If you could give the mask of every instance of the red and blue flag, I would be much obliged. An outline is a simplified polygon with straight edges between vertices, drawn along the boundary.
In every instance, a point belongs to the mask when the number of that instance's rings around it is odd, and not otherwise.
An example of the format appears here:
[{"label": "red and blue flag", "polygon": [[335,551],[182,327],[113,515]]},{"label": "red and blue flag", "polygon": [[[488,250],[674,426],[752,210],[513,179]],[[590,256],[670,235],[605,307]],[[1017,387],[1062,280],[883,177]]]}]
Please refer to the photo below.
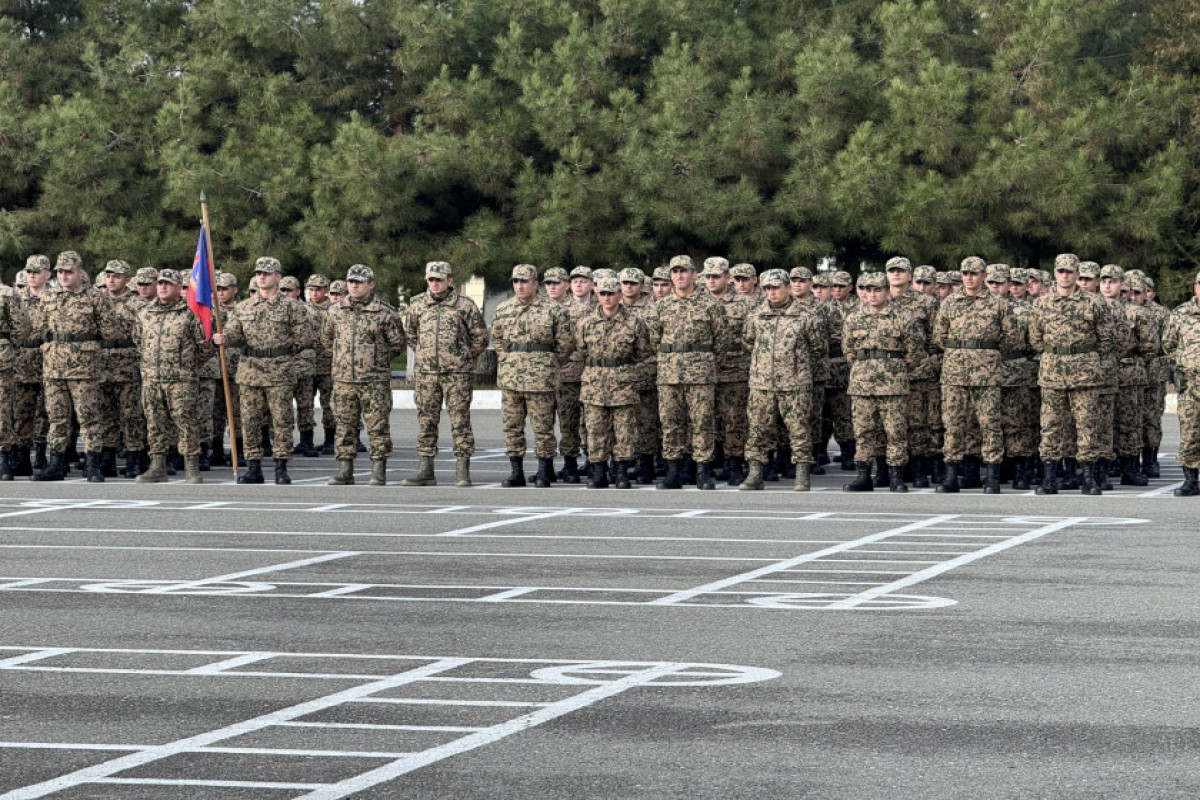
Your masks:
[{"label": "red and blue flag", "polygon": [[210,277],[211,273],[211,259],[207,243],[206,231],[202,226],[195,253],[187,295],[187,302],[189,307],[201,322],[206,338],[211,338],[213,295]]}]

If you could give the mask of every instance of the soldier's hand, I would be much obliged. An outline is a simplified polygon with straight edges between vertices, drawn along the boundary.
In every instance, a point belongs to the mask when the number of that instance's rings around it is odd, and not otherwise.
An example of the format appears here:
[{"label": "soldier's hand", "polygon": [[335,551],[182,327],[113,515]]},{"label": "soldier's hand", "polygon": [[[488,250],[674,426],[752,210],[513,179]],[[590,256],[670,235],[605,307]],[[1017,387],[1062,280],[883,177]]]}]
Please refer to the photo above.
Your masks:
[{"label": "soldier's hand", "polygon": [[226,338],[224,333],[214,333],[212,336],[212,340],[215,345],[220,346],[225,343]]}]

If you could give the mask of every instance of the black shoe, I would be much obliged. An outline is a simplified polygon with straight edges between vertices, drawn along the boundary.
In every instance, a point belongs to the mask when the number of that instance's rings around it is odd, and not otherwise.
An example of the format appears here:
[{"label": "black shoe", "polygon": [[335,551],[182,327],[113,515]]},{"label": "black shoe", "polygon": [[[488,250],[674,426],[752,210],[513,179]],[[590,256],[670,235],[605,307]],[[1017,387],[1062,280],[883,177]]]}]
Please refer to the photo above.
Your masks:
[{"label": "black shoe", "polygon": [[139,457],[142,451],[126,450],[125,463],[125,467],[122,473],[123,477],[130,479],[136,478],[141,473],[140,468],[140,461]]},{"label": "black shoe", "polygon": [[0,451],[0,481],[8,482],[14,479],[12,466],[13,460],[13,449]]},{"label": "black shoe", "polygon": [[336,429],[327,427],[323,429],[324,431],[324,440],[318,451],[322,455],[333,455],[335,451],[334,440],[335,442]]},{"label": "black shoe", "polygon": [[636,483],[639,485],[648,485],[653,484],[655,478],[654,457],[650,455],[641,455],[637,457],[637,468]]},{"label": "black shoe", "polygon": [[199,471],[211,471],[211,465],[209,455],[209,446],[207,442],[201,444],[200,449],[200,453],[198,459],[198,467]]},{"label": "black shoe", "polygon": [[33,467],[31,460],[30,447],[26,446],[19,446],[14,451],[12,472],[15,477],[27,477],[33,475]]},{"label": "black shoe", "polygon": [[34,447],[34,457],[32,465],[33,469],[38,470],[44,470],[48,464],[47,457],[47,446],[45,442],[35,442]]},{"label": "black shoe", "polygon": [[968,455],[963,458],[960,470],[960,484],[963,489],[974,489],[983,487],[980,472],[980,456]]},{"label": "black shoe", "polygon": [[1028,490],[1031,486],[1029,471],[1029,457],[1014,457],[1014,474],[1011,487],[1015,490]]},{"label": "black shoe", "polygon": [[871,466],[870,462],[860,461],[855,463],[857,474],[855,480],[850,483],[843,485],[843,491],[852,492],[869,492],[874,490],[874,484],[871,477]]},{"label": "black shoe", "polygon": [[727,480],[727,458],[723,443],[719,441],[715,443],[713,455],[711,462],[714,466],[714,479],[717,481],[723,481]]},{"label": "black shoe", "polygon": [[783,479],[790,480],[795,478],[796,468],[792,460],[793,454],[790,445],[785,445],[781,444],[777,449],[776,454],[776,473]]},{"label": "black shoe", "polygon": [[560,476],[565,484],[580,484],[580,472],[577,457],[571,456],[564,456],[564,466]]},{"label": "black shoe", "polygon": [[615,488],[622,489],[627,489],[631,488],[628,472],[628,467],[630,462],[624,461],[616,461],[616,476],[613,484]]},{"label": "black shoe", "polygon": [[549,488],[553,478],[553,458],[538,458],[538,470],[534,478],[534,485],[538,488]]},{"label": "black shoe", "polygon": [[1157,456],[1157,447],[1145,446],[1142,451],[1142,459],[1143,473],[1149,478],[1160,478],[1160,469]]},{"label": "black shoe", "polygon": [[222,437],[214,437],[210,444],[209,457],[208,462],[210,467],[224,467],[229,465],[229,460],[225,453],[223,439]]},{"label": "black shoe", "polygon": [[87,481],[94,483],[105,482],[105,477],[101,468],[102,457],[101,452],[85,452],[85,463],[83,471]]},{"label": "black shoe", "polygon": [[1046,461],[1044,464],[1044,474],[1041,482],[1035,491],[1036,495],[1053,495],[1058,493],[1057,470],[1057,462],[1053,461]]},{"label": "black shoe", "polygon": [[889,491],[897,493],[906,493],[908,490],[903,479],[903,466],[889,466]]},{"label": "black shoe", "polygon": [[1063,459],[1062,468],[1059,473],[1058,486],[1060,489],[1069,490],[1079,489],[1081,485],[1081,479],[1078,470],[1078,461],[1074,458]]},{"label": "black shoe", "polygon": [[1098,496],[1103,493],[1096,480],[1095,470],[1096,466],[1095,462],[1079,462],[1081,474],[1081,484],[1080,488],[1083,495]]},{"label": "black shoe", "polygon": [[[1110,474],[1110,462],[1106,459],[1100,459],[1096,462],[1095,476],[1095,480],[1097,484],[1102,491],[1113,491]],[[1116,474],[1120,475],[1120,470],[1118,469]]]},{"label": "black shoe", "polygon": [[776,482],[779,480],[775,465],[775,451],[771,451],[767,453],[766,460],[763,466],[763,478],[764,482]]},{"label": "black shoe", "polygon": [[703,490],[715,490],[715,480],[710,462],[700,462],[697,466],[697,473],[696,484],[698,489]]},{"label": "black shoe", "polygon": [[366,453],[368,448],[364,445],[361,440],[361,433],[356,440],[356,452],[361,453]]},{"label": "black shoe", "polygon": [[727,485],[734,487],[739,486],[745,479],[746,475],[744,465],[744,459],[735,457],[731,457],[726,460],[725,471]]},{"label": "black shoe", "polygon": [[680,461],[680,479],[682,484],[687,485],[695,485],[697,480],[697,464],[691,455],[685,455]]},{"label": "black shoe", "polygon": [[666,461],[666,473],[662,481],[657,484],[656,488],[661,490],[678,489],[682,489],[681,471],[682,459],[670,459]]},{"label": "black shoe", "polygon": [[601,489],[609,487],[607,472],[607,465],[603,462],[591,462],[589,461],[587,465],[587,473],[588,477],[587,488],[592,489]]},{"label": "black shoe", "polygon": [[62,452],[51,452],[45,466],[30,478],[34,481],[62,481],[65,477],[65,454]]},{"label": "black shoe", "polygon": [[295,453],[304,457],[317,457],[319,453],[314,444],[314,432],[311,428],[307,430],[301,430],[299,443],[295,448]]},{"label": "black shoe", "polygon": [[988,463],[986,466],[986,474],[983,481],[983,494],[1000,494],[1000,463]]},{"label": "black shoe", "polygon": [[910,462],[913,475],[912,483],[914,488],[929,488],[930,484],[926,467],[926,460],[924,456],[914,456]]},{"label": "black shoe", "polygon": [[935,490],[936,493],[959,493],[961,488],[959,480],[959,470],[960,464],[955,462],[946,462],[945,467],[945,476],[942,482],[938,484]]},{"label": "black shoe", "polygon": [[113,478],[118,477],[118,471],[116,463],[117,459],[117,452],[115,447],[103,447],[100,452],[99,463],[101,474],[104,478]]},{"label": "black shoe", "polygon": [[1200,471],[1196,468],[1183,467],[1184,480],[1181,486],[1177,488],[1173,491],[1174,496],[1195,496],[1200,495],[1200,481],[1198,478]]},{"label": "black shoe", "polygon": [[874,459],[875,473],[873,483],[873,488],[885,488],[889,486],[890,480],[885,456],[878,456]]},{"label": "black shoe", "polygon": [[246,470],[244,474],[237,477],[237,484],[263,484],[265,481],[261,467],[261,459],[250,459],[246,461]]},{"label": "black shoe", "polygon": [[[807,467],[809,474],[814,475],[826,475],[826,469],[819,464],[812,462]],[[792,477],[795,477],[793,473]],[[794,474],[794,467],[793,472]]]},{"label": "black shoe", "polygon": [[855,458],[855,443],[853,441],[843,444],[839,443],[841,454],[840,458],[841,464],[841,469],[845,471],[853,471],[855,468],[854,462]]},{"label": "black shoe", "polygon": [[654,467],[655,477],[661,477],[666,475],[667,469],[666,460],[659,454],[654,455]]},{"label": "black shoe", "polygon": [[288,461],[283,459],[275,459],[274,464],[274,482],[278,485],[290,485],[292,482],[287,470]]},{"label": "black shoe", "polygon": [[510,457],[509,458],[511,469],[510,476],[501,482],[501,486],[505,488],[517,488],[527,486],[527,481],[523,469],[523,457]]},{"label": "black shoe", "polygon": [[1145,475],[1140,472],[1137,456],[1122,456],[1120,458],[1122,471],[1120,485],[1144,486],[1148,485],[1148,481]]},{"label": "black shoe", "polygon": [[831,460],[828,451],[828,444],[817,446],[817,447],[814,453],[814,463],[823,466],[831,464]]}]

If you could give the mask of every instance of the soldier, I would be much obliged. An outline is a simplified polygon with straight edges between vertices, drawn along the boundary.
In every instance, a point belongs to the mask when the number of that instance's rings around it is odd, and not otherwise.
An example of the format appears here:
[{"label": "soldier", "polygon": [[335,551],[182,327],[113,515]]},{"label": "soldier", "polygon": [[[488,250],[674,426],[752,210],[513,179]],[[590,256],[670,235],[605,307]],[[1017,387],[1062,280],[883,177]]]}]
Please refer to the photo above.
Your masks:
[{"label": "soldier", "polygon": [[[652,348],[648,354],[632,369],[637,397],[634,409],[636,432],[634,451],[637,462],[636,482],[640,485],[653,484],[655,476],[655,456],[658,450],[658,430],[657,357]],[[652,298],[643,294],[642,289],[648,279],[639,268],[625,268],[619,274],[622,307],[626,312],[641,319],[647,330],[655,307]]]},{"label": "soldier", "polygon": [[[597,305],[594,310],[580,319],[574,330],[574,348],[583,354],[584,362],[581,393],[588,434],[588,488],[608,488],[607,463],[611,455],[615,461],[615,488],[630,488],[628,469],[634,458],[638,432],[637,407],[639,400],[639,369],[653,354],[645,315],[622,302],[622,283],[610,277],[601,277],[596,282]],[[620,275],[632,278],[631,270],[625,269]]]},{"label": "soldier", "polygon": [[[1095,411],[1105,421],[1101,426],[1104,442],[1101,456],[1095,461],[1096,481],[1100,490],[1111,490],[1110,467],[1119,463],[1115,452],[1116,400],[1120,355],[1133,347],[1132,329],[1119,304],[1119,299],[1111,299],[1100,293],[1100,264],[1093,261],[1082,261],[1079,266],[1078,286],[1083,290],[1098,296],[1114,319],[1119,339],[1114,351],[1103,358],[1103,372],[1107,380],[1099,399],[1099,405]],[[1073,422],[1068,422],[1064,429],[1065,448],[1063,469],[1059,473],[1059,488],[1079,489],[1081,478],[1078,474]]]},{"label": "soldier", "polygon": [[203,484],[199,466],[201,417],[198,412],[199,368],[212,357],[213,348],[206,339],[202,325],[182,296],[182,278],[177,270],[165,269],[158,273],[156,285],[157,301],[140,308],[137,325],[130,330],[140,349],[140,365],[142,404],[146,411],[150,461],[148,469],[134,478],[137,483],[167,482],[167,452],[172,443],[172,435],[177,432],[177,450],[183,457],[187,484]]},{"label": "soldier", "polygon": [[[1004,298],[987,290],[984,285],[986,265],[982,258],[971,256],[961,262],[960,270],[963,280],[963,292],[948,297],[942,303],[935,320],[934,345],[944,352],[941,373],[942,407],[945,430],[944,454],[947,475],[936,491],[940,493],[957,493],[960,488],[958,479],[967,447],[966,441],[971,420],[975,421],[982,436],[982,457],[987,469],[982,489],[986,495],[1000,493],[1000,464],[1004,454],[1003,421],[1001,401],[1002,353],[1016,349],[1020,342],[1007,302]],[[1006,286],[1008,275],[1006,270],[995,270],[993,277]]]},{"label": "soldier", "polygon": [[940,271],[935,274],[935,294],[938,301],[943,300],[952,293],[954,286],[954,282],[950,273]]},{"label": "soldier", "polygon": [[282,275],[281,263],[273,257],[260,257],[255,264],[255,282],[259,290],[253,297],[238,304],[223,334],[213,334],[214,344],[246,345],[237,370],[243,425],[243,438],[246,448],[247,471],[237,479],[239,484],[259,484],[265,482],[261,469],[263,429],[268,425],[273,433],[273,449],[276,484],[285,485],[292,483],[286,467],[292,453],[294,420],[293,400],[295,385],[296,354],[313,347],[313,330],[306,311],[300,303],[279,292]]},{"label": "soldier", "polygon": [[[941,360],[940,347],[934,343],[933,331],[939,303],[936,299],[912,288],[913,271],[909,259],[895,256],[887,261],[885,270],[889,286],[889,302],[898,309],[912,315],[923,328],[930,355],[918,370],[909,374],[908,433],[914,488],[928,488],[930,473],[943,478],[938,449],[944,427],[941,408],[942,386],[940,379]],[[975,479],[972,484],[978,488],[978,464],[970,472]],[[882,467],[876,477],[876,486],[882,486]]]},{"label": "soldier", "polygon": [[140,303],[139,311],[147,305],[156,301],[157,297],[156,285],[158,272],[155,268],[144,267],[137,270],[133,280],[134,290]]},{"label": "soldier", "polygon": [[659,267],[654,269],[652,276],[652,295],[655,303],[670,295],[673,289],[668,267]]},{"label": "soldier", "polygon": [[688,255],[672,257],[669,270],[674,292],[658,302],[651,323],[651,335],[658,352],[659,414],[662,426],[664,456],[667,461],[667,474],[657,486],[661,489],[682,489],[683,458],[687,450],[686,431],[691,428],[692,457],[698,462],[697,488],[709,490],[716,489],[711,460],[713,455],[714,433],[716,362],[728,348],[722,305],[697,290],[695,266]]},{"label": "soldier", "polygon": [[549,299],[564,306],[569,302],[570,297],[568,276],[566,270],[560,267],[554,267],[546,270],[543,276],[542,284]]},{"label": "soldier", "polygon": [[1142,434],[1149,380],[1146,364],[1159,354],[1160,340],[1157,322],[1148,311],[1122,297],[1125,274],[1120,266],[1110,263],[1100,270],[1100,293],[1114,305],[1129,327],[1131,335],[1131,347],[1120,355],[1114,413],[1114,443],[1116,455],[1120,461],[1121,485],[1145,486],[1149,483],[1141,468]]},{"label": "soldier", "polygon": [[[50,261],[45,255],[32,255],[26,261],[26,286],[22,298],[22,306],[29,323],[28,338],[14,342],[15,369],[13,375],[13,421],[16,444],[13,473],[17,477],[32,476],[35,469],[43,469],[46,465],[46,432],[48,427],[42,388],[42,363],[41,352],[43,327],[37,314],[41,294],[46,289],[50,274]],[[31,461],[31,452],[36,452],[36,458]]]},{"label": "soldier", "polygon": [[30,338],[31,330],[23,302],[16,290],[0,282],[0,481],[12,481],[18,465],[17,438],[15,414],[18,389],[17,374],[20,368],[18,353],[22,343]]},{"label": "soldier", "polygon": [[[215,394],[212,419],[212,437],[210,451],[210,466],[225,466],[230,463],[226,458],[224,447],[224,437],[229,417],[233,419],[234,429],[229,431],[231,442],[235,442],[237,453],[242,455],[243,447],[240,436],[241,417],[238,388],[236,380],[230,380]],[[227,320],[233,314],[237,304],[238,280],[236,274],[225,272],[218,272],[215,277],[215,293],[222,320]],[[226,375],[232,378],[236,373],[241,349],[225,346]],[[226,413],[226,387],[232,413]]]},{"label": "soldier", "polygon": [[1009,269],[1004,263],[987,266],[987,287],[996,295],[1007,299],[1014,329],[1015,340],[1001,353],[1000,381],[1001,387],[1002,430],[1006,455],[1013,469],[1012,488],[1022,490],[1030,489],[1032,474],[1032,463],[1037,447],[1037,419],[1040,405],[1036,390],[1037,376],[1037,364],[1028,343],[1028,327],[1033,305],[1016,295],[1025,293],[1029,273],[1024,269]]},{"label": "soldier", "polygon": [[1184,477],[1183,483],[1173,491],[1175,496],[1200,496],[1200,403],[1200,273],[1193,282],[1193,298],[1177,307],[1171,314],[1162,337],[1162,349],[1175,363],[1175,386],[1178,393],[1178,412],[1180,431],[1178,458]]},{"label": "soldier", "polygon": [[863,273],[857,278],[866,298],[860,308],[847,316],[843,331],[843,349],[851,367],[848,392],[851,396],[856,444],[856,479],[842,488],[847,492],[872,491],[871,464],[883,452],[889,471],[889,487],[892,492],[907,492],[902,473],[908,450],[906,410],[909,372],[920,368],[927,356],[923,327],[912,316],[890,306],[887,277],[882,273]]},{"label": "soldier", "polygon": [[[311,274],[305,282],[306,306],[314,322],[314,328],[317,332],[313,381],[313,400],[318,396],[321,409],[321,426],[325,440],[319,448],[312,444],[317,454],[334,454],[334,439],[336,431],[331,356],[324,344],[323,332],[330,306],[328,299],[329,278],[320,274]],[[314,432],[316,427],[314,411]],[[402,313],[396,308],[397,315]]]},{"label": "soldier", "polygon": [[820,271],[813,276],[813,294],[830,309],[831,314],[836,320],[836,337],[830,340],[828,346],[829,380],[825,388],[820,431],[815,431],[819,452],[828,452],[828,442],[831,436],[838,445],[840,453],[840,469],[854,471],[855,447],[850,401],[847,391],[849,376],[849,365],[843,353],[841,338],[846,311],[844,306],[836,301],[833,294],[832,272]]},{"label": "soldier", "polygon": [[417,448],[419,463],[417,472],[400,483],[406,486],[436,485],[433,462],[437,452],[438,430],[443,398],[450,418],[456,462],[455,486],[471,486],[469,467],[475,444],[471,426],[470,409],[473,392],[471,378],[473,366],[488,344],[488,331],[478,307],[451,284],[451,267],[446,261],[427,262],[425,274],[428,290],[412,299],[405,328],[413,351],[416,373],[414,397],[418,412],[419,430]]},{"label": "soldier", "polygon": [[106,477],[117,477],[116,458],[118,448],[123,442],[126,458],[124,477],[134,478],[145,469],[146,421],[142,410],[140,376],[138,370],[140,356],[133,340],[133,330],[139,325],[138,312],[144,305],[139,295],[127,287],[131,277],[129,265],[125,261],[109,260],[102,274],[107,296],[122,327],[127,332],[121,339],[101,341],[104,361],[101,394],[104,405],[101,459],[101,472]]},{"label": "soldier", "polygon": [[831,277],[833,299],[843,305],[843,315],[847,316],[859,306],[859,299],[851,289],[853,280],[848,272],[839,270],[834,272]]},{"label": "soldier", "polygon": [[349,268],[346,279],[349,297],[321,312],[324,319],[321,348],[331,355],[333,388],[332,399],[333,416],[336,420],[336,458],[339,471],[327,481],[331,485],[354,485],[353,465],[357,452],[359,420],[365,420],[368,434],[371,474],[369,486],[386,486],[386,463],[392,452],[390,425],[392,398],[390,386],[391,359],[406,349],[406,339],[399,315],[385,303],[374,296],[375,283],[373,269],[357,263]]},{"label": "soldier", "polygon": [[781,421],[791,442],[790,450],[795,464],[794,491],[810,491],[811,480],[808,460],[812,451],[810,403],[813,397],[811,386],[814,373],[827,357],[827,341],[824,323],[813,308],[790,294],[788,275],[782,269],[765,271],[760,280],[765,296],[765,302],[754,309],[745,322],[744,339],[750,352],[748,414],[750,425],[747,449],[749,471],[739,490],[762,490],[764,482],[763,469]]},{"label": "soldier", "polygon": [[501,392],[501,415],[511,473],[500,485],[507,488],[527,486],[523,463],[526,449],[525,426],[527,417],[534,434],[534,452],[539,464],[534,485],[548,489],[553,477],[553,459],[557,443],[554,434],[554,407],[560,364],[564,364],[574,348],[571,335],[571,324],[563,306],[539,295],[536,267],[519,263],[511,271],[511,280],[515,296],[505,301],[497,308],[492,325],[492,342],[498,358],[497,384]]},{"label": "soldier", "polygon": [[314,442],[315,416],[315,395],[314,382],[317,364],[319,360],[317,350],[324,321],[311,305],[304,301],[299,280],[294,275],[281,278],[279,289],[282,294],[300,305],[313,331],[311,345],[297,354],[295,360],[295,381],[293,397],[296,409],[296,420],[300,434],[299,443],[294,446],[294,453],[307,457],[315,457],[319,455]]},{"label": "soldier", "polygon": [[[560,382],[556,391],[556,407],[560,437],[559,450],[564,459],[564,467],[560,475],[566,483],[578,483],[580,474],[578,463],[585,433],[580,396],[583,365],[582,356],[574,351],[560,371]],[[570,272],[570,290],[572,296],[566,306],[571,326],[576,325],[581,318],[593,310],[595,302],[591,269],[585,266],[577,266]]]},{"label": "soldier", "polygon": [[1046,472],[1045,478],[1037,490],[1038,494],[1057,494],[1056,463],[1064,454],[1064,429],[1067,419],[1073,419],[1076,426],[1078,457],[1083,463],[1081,488],[1086,495],[1100,494],[1093,472],[1093,464],[1104,452],[1104,423],[1093,411],[1100,403],[1100,394],[1108,379],[1104,374],[1103,357],[1115,352],[1118,336],[1114,318],[1099,297],[1082,290],[1077,284],[1080,261],[1076,255],[1067,253],[1055,257],[1055,291],[1035,301],[1030,323],[1029,338],[1031,348],[1042,353],[1039,376],[1042,397],[1041,414],[1042,435],[1040,449]]},{"label": "soldier", "polygon": [[58,255],[56,266],[57,287],[45,291],[40,298],[35,318],[43,331],[43,379],[46,407],[49,420],[48,447],[50,454],[47,467],[32,477],[37,481],[55,481],[64,479],[66,450],[70,435],[73,409],[78,419],[86,457],[85,474],[89,482],[104,482],[100,467],[103,404],[99,392],[101,340],[121,340],[127,335],[114,314],[110,302],[97,292],[86,290],[82,284],[83,269],[79,255],[73,251],[66,251]]},{"label": "soldier", "polygon": [[931,265],[922,265],[916,267],[913,271],[913,287],[918,291],[937,299],[936,288],[936,271]]},{"label": "soldier", "polygon": [[759,287],[757,273],[753,265],[746,263],[740,263],[733,266],[729,271],[736,291],[740,294],[748,295],[751,302],[755,307],[763,301],[764,297],[763,290]]},{"label": "soldier", "polygon": [[[1165,412],[1166,385],[1169,375],[1168,359],[1163,356],[1160,348],[1159,353],[1147,362],[1148,384],[1146,398],[1146,411],[1142,439],[1143,448],[1142,455],[1144,472],[1148,477],[1159,478],[1158,451],[1162,437],[1162,417]],[[1165,332],[1166,323],[1170,318],[1170,312],[1154,300],[1154,281],[1143,274],[1131,277],[1127,274],[1130,285],[1132,301],[1146,309],[1155,320],[1160,339]]]},{"label": "soldier", "polygon": [[720,257],[712,257],[705,260],[702,274],[708,294],[724,306],[725,336],[730,346],[716,363],[715,414],[716,463],[719,468],[723,466],[724,478],[730,486],[738,487],[746,478],[745,450],[748,433],[747,405],[749,398],[749,381],[750,354],[743,344],[743,330],[746,317],[755,306],[749,295],[738,293],[732,286],[728,261]]},{"label": "soldier", "polygon": [[[806,463],[813,474],[826,474],[822,464],[829,463],[826,442],[821,440],[820,434],[823,429],[822,416],[825,405],[825,396],[830,377],[830,366],[827,358],[812,364],[810,412],[810,439],[814,446],[814,451],[797,462],[793,456],[789,455],[790,445],[781,443],[777,450],[776,470],[785,477],[792,477],[793,463]],[[791,294],[798,301],[816,314],[823,324],[827,341],[840,349],[845,306],[838,304],[820,303],[811,291],[812,273],[807,267],[797,266],[789,272]]]},{"label": "soldier", "polygon": [[347,285],[345,280],[335,280],[330,283],[328,298],[331,305],[339,302],[347,296]]}]

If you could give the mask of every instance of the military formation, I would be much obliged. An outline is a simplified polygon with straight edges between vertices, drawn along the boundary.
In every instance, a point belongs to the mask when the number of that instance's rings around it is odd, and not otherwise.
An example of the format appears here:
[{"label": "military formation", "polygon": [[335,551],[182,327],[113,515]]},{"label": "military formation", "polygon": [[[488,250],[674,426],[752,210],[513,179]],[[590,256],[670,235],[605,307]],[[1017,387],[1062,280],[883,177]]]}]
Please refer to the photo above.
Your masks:
[{"label": "military formation", "polygon": [[[1059,254],[1052,273],[967,258],[951,273],[892,257],[880,272],[765,270],[711,256],[700,266],[683,254],[647,275],[638,269],[512,267],[512,297],[497,306],[490,331],[478,306],[454,285],[450,264],[435,260],[425,266],[426,291],[392,305],[377,295],[372,268],[354,264],[339,281],[315,273],[302,284],[274,257],[257,258],[248,298],[240,299],[236,276],[218,272],[213,290],[224,328],[209,336],[185,299],[189,274],[108,261],[93,288],[77,252],[30,256],[13,289],[0,284],[0,479],[63,480],[75,463],[92,483],[121,475],[141,483],[162,482],[182,468],[187,483],[203,483],[202,472],[231,462],[227,438],[244,466],[237,483],[264,483],[263,460],[272,457],[274,483],[288,484],[292,457],[334,454],[338,468],[329,485],[353,485],[357,455],[368,455],[371,485],[385,486],[391,453],[391,363],[408,348],[418,422],[416,471],[399,482],[405,486],[434,486],[441,410],[448,411],[458,487],[471,486],[473,371],[489,344],[496,355],[503,433],[511,470],[503,488],[586,482],[589,489],[656,484],[659,489],[714,489],[719,480],[751,492],[784,478],[801,492],[832,463],[829,442],[837,444],[840,469],[855,472],[846,492],[935,486],[938,493],[1000,493],[1002,484],[1044,495],[1072,489],[1095,496],[1118,482],[1139,487],[1157,475],[1166,389],[1172,368],[1180,402],[1182,496],[1200,495],[1200,274],[1194,299],[1171,312],[1155,301],[1154,283],[1145,273]],[[526,474],[527,429],[537,470]]]}]

